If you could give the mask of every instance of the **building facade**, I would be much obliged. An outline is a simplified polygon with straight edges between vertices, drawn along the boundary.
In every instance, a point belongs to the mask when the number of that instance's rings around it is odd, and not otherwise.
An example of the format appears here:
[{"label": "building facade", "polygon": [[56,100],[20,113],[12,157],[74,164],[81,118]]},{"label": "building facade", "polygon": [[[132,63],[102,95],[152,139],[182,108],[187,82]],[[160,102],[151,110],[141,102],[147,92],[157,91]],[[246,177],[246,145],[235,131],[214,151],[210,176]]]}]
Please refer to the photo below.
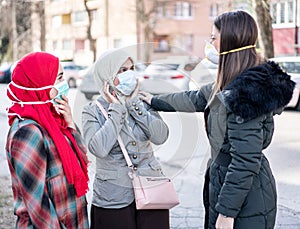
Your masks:
[{"label": "building facade", "polygon": [[271,0],[271,4],[270,9],[272,18],[273,28],[274,52],[275,56],[299,55],[299,26],[300,20],[299,15],[299,8],[300,0]]},{"label": "building facade", "polygon": [[[212,19],[222,10],[228,9],[231,5],[223,1],[195,0],[177,1],[163,0],[157,1],[157,5],[153,5],[154,1],[144,0],[146,6],[143,13],[153,12],[146,22],[139,19],[141,12],[137,11],[137,3],[142,0],[88,0],[88,9],[92,11],[92,20],[91,25],[92,37],[96,39],[97,57],[107,49],[124,47],[137,45],[137,59],[145,60],[143,43],[151,42],[151,55],[155,58],[179,54],[192,55],[203,57],[203,51],[205,43],[210,34]],[[55,54],[62,59],[71,59],[80,64],[87,65],[93,62],[87,32],[87,28],[89,24],[88,15],[83,0],[45,0],[45,6],[46,28],[46,50]],[[149,37],[145,36],[147,23],[151,28]]]},{"label": "building facade", "polygon": [[[242,9],[248,11],[251,9],[251,0],[158,0],[89,0],[87,6],[91,12],[92,18],[91,23],[88,19],[88,14],[84,4],[84,0],[45,0],[45,6],[46,28],[46,51],[52,52],[62,59],[71,59],[81,65],[90,65],[93,61],[93,54],[90,48],[90,44],[87,33],[87,29],[90,23],[92,38],[96,40],[96,57],[100,56],[105,50],[115,48],[134,46],[137,60],[146,61],[172,55],[190,55],[204,58],[204,52],[205,40],[209,40],[213,19],[218,15],[223,12],[234,9]],[[274,32],[275,54],[278,55],[293,53],[294,48],[293,43],[295,36],[294,29],[296,0],[273,0],[271,11],[274,23]],[[281,22],[283,2],[284,2],[284,17],[288,22],[289,28],[278,25],[274,22]],[[285,37],[286,42],[282,42],[282,36]],[[141,13],[140,4],[144,6]],[[294,13],[292,17],[290,14],[290,10]]]}]

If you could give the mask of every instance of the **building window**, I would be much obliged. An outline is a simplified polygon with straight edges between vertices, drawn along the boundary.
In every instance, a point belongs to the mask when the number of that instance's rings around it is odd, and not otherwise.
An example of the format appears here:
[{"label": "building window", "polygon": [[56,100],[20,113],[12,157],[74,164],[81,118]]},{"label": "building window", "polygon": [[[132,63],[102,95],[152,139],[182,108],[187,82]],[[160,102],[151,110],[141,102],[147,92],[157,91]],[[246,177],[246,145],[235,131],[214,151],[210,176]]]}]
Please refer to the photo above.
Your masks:
[{"label": "building window", "polygon": [[73,22],[74,24],[79,23],[84,23],[88,21],[88,15],[86,11],[78,11],[74,13],[73,16]]},{"label": "building window", "polygon": [[63,40],[62,45],[62,49],[65,50],[72,50],[72,45],[71,40]]},{"label": "building window", "polygon": [[286,0],[284,1],[276,2],[271,4],[271,9],[272,23],[276,25],[283,24],[293,24],[295,20],[295,5],[294,0]]},{"label": "building window", "polygon": [[170,17],[170,13],[168,4],[165,2],[161,2],[157,8],[157,16],[160,18],[166,18]]},{"label": "building window", "polygon": [[85,48],[85,40],[75,40],[75,50],[84,50]]},{"label": "building window", "polygon": [[62,23],[61,16],[57,15],[55,16],[53,16],[52,19],[52,28],[59,28],[60,27]]},{"label": "building window", "polygon": [[169,39],[168,35],[158,35],[154,37],[154,51],[157,52],[170,52],[170,48],[168,40],[169,40]]},{"label": "building window", "polygon": [[62,24],[67,25],[67,24],[71,24],[71,14],[63,14],[62,17]]},{"label": "building window", "polygon": [[53,50],[58,50],[58,41],[53,41],[52,47],[53,45]]},{"label": "building window", "polygon": [[271,11],[272,23],[275,24],[276,24],[277,18],[277,4],[272,4],[271,7]]},{"label": "building window", "polygon": [[175,18],[185,19],[187,18],[191,18],[192,16],[192,4],[188,2],[176,2],[175,5]]},{"label": "building window", "polygon": [[210,7],[210,16],[211,18],[215,18],[219,13],[219,4],[217,3],[213,3],[215,4],[211,4]]},{"label": "building window", "polygon": [[294,3],[293,1],[289,1],[288,0],[287,5],[288,10],[287,8],[288,15],[287,13],[288,20],[287,18],[288,22],[289,23],[293,23],[294,19],[294,13],[290,13],[293,12],[294,8]]},{"label": "building window", "polygon": [[114,39],[113,42],[114,48],[120,48],[122,44],[122,43],[121,39]]}]

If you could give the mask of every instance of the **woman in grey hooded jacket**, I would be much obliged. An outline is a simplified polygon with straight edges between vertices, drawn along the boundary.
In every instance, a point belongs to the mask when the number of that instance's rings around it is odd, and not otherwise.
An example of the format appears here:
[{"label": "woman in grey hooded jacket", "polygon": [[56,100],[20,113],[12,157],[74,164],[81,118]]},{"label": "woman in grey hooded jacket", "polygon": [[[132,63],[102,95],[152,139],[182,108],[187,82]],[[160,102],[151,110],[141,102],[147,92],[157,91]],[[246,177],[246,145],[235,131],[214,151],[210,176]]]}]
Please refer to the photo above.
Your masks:
[{"label": "woman in grey hooded jacket", "polygon": [[108,120],[104,115],[94,101],[85,106],[82,114],[83,126],[83,134],[89,150],[92,154],[96,156],[96,172],[93,187],[93,197],[91,211],[91,228],[132,229],[150,229],[154,228],[163,229],[169,228],[169,210],[136,210],[132,185],[131,180],[128,175],[129,169],[117,140],[119,134],[128,152],[130,159],[134,165],[133,169],[140,175],[157,176],[164,176],[160,163],[155,158],[151,143],[157,144],[161,144],[165,142],[168,136],[168,128],[157,112],[147,104],[137,98],[139,87],[135,74],[133,61],[129,54],[121,50],[113,50],[105,53],[97,60],[94,66],[94,77],[101,95],[96,101],[101,104],[108,114]]},{"label": "woman in grey hooded jacket", "polygon": [[211,146],[211,158],[209,162],[205,180],[203,196],[206,213],[205,222],[205,228],[268,229],[274,228],[276,215],[276,191],[275,182],[268,161],[263,152],[270,144],[274,130],[273,115],[281,112],[292,96],[295,83],[290,78],[276,63],[262,60],[256,52],[255,45],[257,41],[258,31],[255,21],[248,13],[241,11],[223,13],[215,19],[211,42],[216,48],[211,50],[210,56],[214,56],[218,61],[218,73],[216,82],[203,86],[198,90],[152,97],[145,92],[142,99],[148,102],[154,109],[164,111],[204,112],[207,135]]}]

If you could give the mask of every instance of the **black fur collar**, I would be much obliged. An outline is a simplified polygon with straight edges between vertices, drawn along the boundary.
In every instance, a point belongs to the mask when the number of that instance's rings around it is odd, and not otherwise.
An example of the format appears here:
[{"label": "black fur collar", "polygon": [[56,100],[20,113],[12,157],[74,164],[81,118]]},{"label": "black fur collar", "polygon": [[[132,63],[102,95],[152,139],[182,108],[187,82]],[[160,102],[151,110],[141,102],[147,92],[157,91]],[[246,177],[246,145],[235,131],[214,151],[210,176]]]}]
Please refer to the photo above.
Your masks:
[{"label": "black fur collar", "polygon": [[292,97],[293,91],[295,84],[290,78],[290,76],[281,69],[278,64],[272,61],[269,61],[265,63],[249,69],[242,73],[229,83],[221,93],[222,99],[228,109],[245,120],[249,120],[279,109],[287,105]]}]

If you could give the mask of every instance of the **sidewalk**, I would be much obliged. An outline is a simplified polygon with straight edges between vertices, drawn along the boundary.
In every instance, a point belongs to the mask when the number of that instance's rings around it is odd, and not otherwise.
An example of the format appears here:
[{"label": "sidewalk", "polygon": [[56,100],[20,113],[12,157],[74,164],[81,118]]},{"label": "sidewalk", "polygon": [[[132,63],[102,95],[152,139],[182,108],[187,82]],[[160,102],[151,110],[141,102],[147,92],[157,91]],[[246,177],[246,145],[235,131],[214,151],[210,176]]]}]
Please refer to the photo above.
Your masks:
[{"label": "sidewalk", "polygon": [[[192,160],[183,171],[175,177],[174,181],[179,197],[181,203],[170,211],[171,229],[199,229],[203,228],[204,214],[204,210],[202,204],[202,194],[203,174],[200,170],[198,165],[202,163],[203,156],[198,155],[194,155]],[[5,167],[1,167],[0,184],[2,188],[0,191],[0,229],[8,229],[13,228],[15,219],[13,215],[13,199],[11,189],[10,177],[7,171],[4,173]],[[276,229],[300,229],[300,214],[286,207],[279,205],[278,208]],[[94,175],[93,168],[91,168],[89,173],[90,173],[91,180]],[[87,196],[90,204],[92,192],[90,191]],[[7,163],[1,156],[1,166]]]},{"label": "sidewalk", "polygon": [[[181,204],[170,211],[171,225],[171,229],[199,229],[203,228],[204,215],[204,211],[202,203],[202,192],[204,172],[207,156],[207,147],[203,144],[197,144],[200,148],[194,148],[194,155],[186,155],[186,159],[182,157],[185,155],[180,155],[177,160],[163,165],[167,175],[171,174],[174,175],[174,180]],[[270,155],[275,163],[271,163],[274,172],[282,170],[287,172],[276,177],[278,190],[278,207],[276,229],[300,229],[300,206],[299,201],[300,189],[299,185],[292,186],[282,182],[283,178],[287,179],[289,175],[293,175],[290,179],[299,179],[296,174],[298,174],[299,168],[297,163],[297,170],[289,171],[291,165],[285,165],[281,159],[285,157],[280,153],[277,159],[275,154]],[[7,229],[14,228],[13,204],[10,177],[6,160],[4,149],[6,139],[4,137],[0,139],[0,199],[0,229]],[[92,183],[95,170],[93,162],[89,170],[90,182],[90,190],[87,196],[89,204],[91,202],[92,192]],[[274,148],[282,145],[281,141],[286,141],[283,137],[287,134],[283,131],[279,134],[277,129],[277,144],[274,139],[272,144]],[[0,104],[0,119],[6,119],[4,106]],[[297,162],[299,157],[299,150],[298,150],[290,160],[292,162]],[[298,137],[293,144],[298,144],[290,147],[293,149],[299,149],[299,144]],[[1,126],[1,132],[6,134],[8,126]],[[283,148],[281,152],[288,152],[291,150]],[[285,166],[282,169],[281,166],[275,167],[275,164]],[[287,126],[287,132],[293,127]],[[176,145],[177,139],[174,140]],[[185,144],[182,148],[184,150]],[[190,144],[188,141],[186,144]],[[159,155],[163,159],[162,155]]]}]

